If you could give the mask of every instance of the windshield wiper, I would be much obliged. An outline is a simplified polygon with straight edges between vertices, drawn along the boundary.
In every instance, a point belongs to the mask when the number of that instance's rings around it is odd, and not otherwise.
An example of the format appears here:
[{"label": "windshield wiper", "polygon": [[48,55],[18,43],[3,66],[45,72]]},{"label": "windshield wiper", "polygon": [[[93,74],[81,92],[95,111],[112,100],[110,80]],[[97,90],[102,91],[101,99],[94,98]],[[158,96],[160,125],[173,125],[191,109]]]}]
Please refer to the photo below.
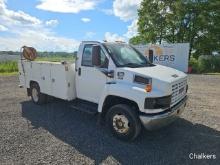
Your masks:
[{"label": "windshield wiper", "polygon": [[143,65],[141,66],[149,67],[156,66],[152,63],[148,62],[140,63]]},{"label": "windshield wiper", "polygon": [[128,64],[120,65],[120,67],[131,67],[132,68],[141,67],[145,66],[143,64],[131,63],[126,63]]}]

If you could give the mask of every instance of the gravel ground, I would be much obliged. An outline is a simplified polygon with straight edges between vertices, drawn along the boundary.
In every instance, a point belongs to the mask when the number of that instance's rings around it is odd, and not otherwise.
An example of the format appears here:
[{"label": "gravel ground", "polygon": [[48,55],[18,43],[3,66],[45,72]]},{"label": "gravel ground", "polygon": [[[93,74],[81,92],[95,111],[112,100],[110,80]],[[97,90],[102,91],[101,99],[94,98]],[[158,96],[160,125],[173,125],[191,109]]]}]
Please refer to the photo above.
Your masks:
[{"label": "gravel ground", "polygon": [[[196,75],[189,75],[189,102],[185,111],[179,119],[171,125],[158,131],[151,132],[143,131],[138,139],[134,142],[128,143],[117,140],[104,127],[97,124],[97,118],[68,108],[68,103],[60,100],[55,101],[43,106],[34,105],[26,95],[25,90],[17,88],[18,82],[17,76],[4,77],[0,77],[0,164],[97,164],[191,164],[220,164],[220,81],[220,76]],[[201,154],[200,153],[216,155],[216,160],[189,160],[189,153]]]}]

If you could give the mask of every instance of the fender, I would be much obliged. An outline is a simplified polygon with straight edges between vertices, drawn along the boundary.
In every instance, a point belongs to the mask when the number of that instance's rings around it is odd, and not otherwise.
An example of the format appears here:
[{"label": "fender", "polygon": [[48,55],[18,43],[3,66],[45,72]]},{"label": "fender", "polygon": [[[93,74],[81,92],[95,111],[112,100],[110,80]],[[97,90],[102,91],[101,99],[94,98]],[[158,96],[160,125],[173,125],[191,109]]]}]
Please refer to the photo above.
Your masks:
[{"label": "fender", "polygon": [[145,98],[148,97],[156,97],[163,96],[164,94],[164,92],[157,89],[153,89],[152,92],[148,93],[145,91],[144,87],[139,86],[137,85],[136,87],[134,83],[122,82],[116,81],[118,82],[112,83],[106,83],[99,101],[98,108],[98,112],[102,112],[103,105],[105,100],[109,95],[121,97],[135,102],[137,104],[140,111],[145,112],[144,106]]}]

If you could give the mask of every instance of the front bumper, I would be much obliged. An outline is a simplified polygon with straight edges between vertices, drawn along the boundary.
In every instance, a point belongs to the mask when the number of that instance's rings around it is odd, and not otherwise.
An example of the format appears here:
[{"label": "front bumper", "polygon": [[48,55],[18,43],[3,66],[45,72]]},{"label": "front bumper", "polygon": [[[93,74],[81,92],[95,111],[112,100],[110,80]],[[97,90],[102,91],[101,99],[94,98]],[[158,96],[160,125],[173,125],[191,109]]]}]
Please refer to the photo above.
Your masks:
[{"label": "front bumper", "polygon": [[168,110],[165,111],[165,113],[163,113],[155,115],[150,115],[146,114],[142,115],[139,116],[142,123],[144,127],[148,130],[153,130],[158,129],[169,124],[175,120],[176,119],[177,119],[180,114],[184,111],[186,104],[187,100],[187,96],[185,96],[185,98],[181,100],[178,104]]}]

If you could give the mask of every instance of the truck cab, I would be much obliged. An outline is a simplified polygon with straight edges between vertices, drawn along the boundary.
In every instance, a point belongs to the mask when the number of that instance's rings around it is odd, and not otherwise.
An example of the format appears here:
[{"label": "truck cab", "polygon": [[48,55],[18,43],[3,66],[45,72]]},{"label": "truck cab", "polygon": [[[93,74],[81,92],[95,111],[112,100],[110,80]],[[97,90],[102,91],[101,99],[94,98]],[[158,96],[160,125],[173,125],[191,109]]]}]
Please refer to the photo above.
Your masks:
[{"label": "truck cab", "polygon": [[[72,90],[73,96],[69,97],[71,99],[62,98],[72,102],[77,102],[72,106],[76,109],[83,109],[96,112],[99,116],[106,124],[113,134],[118,138],[124,140],[134,140],[139,134],[142,126],[148,130],[152,130],[160,128],[174,121],[183,112],[187,99],[187,91],[188,87],[187,82],[187,75],[184,73],[175,69],[159,65],[152,64],[149,60],[132,46],[124,43],[114,42],[111,43],[107,42],[85,41],[80,44],[75,63],[70,65],[65,64],[70,72],[69,74],[73,77],[67,80],[71,87],[65,91]],[[30,85],[31,77],[25,83],[29,94],[34,102],[33,97],[39,97],[37,100],[41,100],[40,97],[41,97],[45,97],[52,94],[45,93],[38,81],[41,80],[32,80],[35,85]],[[20,79],[27,79],[25,75]],[[20,63],[19,71],[22,70]],[[24,73],[21,71],[20,76]],[[63,88],[61,84],[59,88]],[[32,96],[34,92],[36,96]]]}]

